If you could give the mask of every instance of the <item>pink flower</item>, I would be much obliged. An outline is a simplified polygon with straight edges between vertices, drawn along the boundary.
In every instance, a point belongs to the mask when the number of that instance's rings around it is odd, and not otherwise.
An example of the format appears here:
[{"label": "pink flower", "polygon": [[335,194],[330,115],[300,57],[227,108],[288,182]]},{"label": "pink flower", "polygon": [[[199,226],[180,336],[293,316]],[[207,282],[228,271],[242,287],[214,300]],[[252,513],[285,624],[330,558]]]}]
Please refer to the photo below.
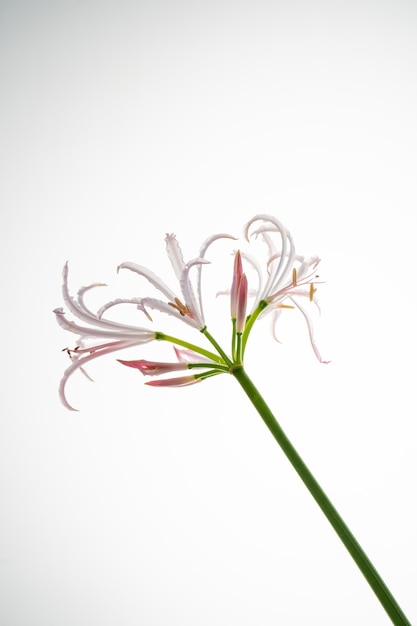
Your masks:
[{"label": "pink flower", "polygon": [[[77,345],[73,350],[66,349],[72,360],[71,365],[66,369],[62,378],[59,391],[62,402],[69,410],[76,410],[67,402],[65,391],[67,380],[78,368],[88,377],[84,369],[86,363],[101,356],[130,347],[150,342],[155,339],[155,331],[144,328],[122,324],[118,322],[102,319],[100,312],[95,313],[88,308],[84,301],[84,293],[103,284],[95,284],[79,289],[77,299],[71,296],[68,289],[68,264],[65,264],[63,274],[63,284],[62,288],[63,298],[70,312],[87,325],[81,325],[66,318],[62,308],[57,308],[54,312],[58,323],[64,330],[72,332],[78,336]],[[103,340],[87,348],[85,344],[98,339]]]},{"label": "pink flower", "polygon": [[[297,308],[302,314],[306,322],[313,351],[320,362],[324,362],[319,352],[315,342],[311,317],[302,301],[312,302],[318,307],[315,296],[317,280],[316,268],[321,260],[316,256],[306,257],[297,254],[291,234],[275,217],[269,215],[261,214],[253,217],[246,225],[244,231],[247,241],[253,236],[260,236],[266,245],[267,256],[264,270],[257,260],[249,256],[244,257],[256,271],[258,276],[258,284],[251,314],[261,318],[271,313],[274,315],[274,326],[282,310],[288,308]],[[261,223],[256,230],[250,234],[251,226],[257,222]]]},{"label": "pink flower", "polygon": [[[232,328],[231,357],[221,347],[207,329],[203,308],[201,284],[202,266],[207,264],[206,253],[212,243],[221,238],[236,239],[230,235],[220,234],[208,238],[200,248],[198,256],[186,263],[175,235],[167,234],[165,239],[167,253],[180,288],[175,291],[148,268],[131,262],[123,262],[117,269],[127,269],[146,279],[164,298],[145,295],[128,299],[121,298],[105,303],[96,313],[89,309],[84,297],[88,291],[105,285],[98,283],[80,288],[76,297],[70,295],[68,287],[68,264],[64,266],[62,295],[69,312],[81,322],[68,320],[63,309],[54,310],[57,321],[62,328],[78,336],[75,349],[66,349],[72,361],[64,373],[60,386],[60,397],[67,408],[74,410],[66,398],[66,385],[70,376],[78,369],[89,378],[84,368],[87,363],[101,356],[156,340],[165,340],[183,348],[175,348],[178,363],[149,361],[145,359],[119,361],[124,365],[137,369],[144,375],[155,376],[192,369],[194,373],[184,376],[159,379],[146,384],[154,386],[185,386],[217,374],[230,372],[237,366],[243,365],[245,347],[253,325],[257,319],[273,312],[274,324],[282,310],[287,308],[298,309],[306,321],[313,349],[318,359],[322,360],[315,343],[310,315],[304,303],[317,305],[315,295],[316,290],[318,257],[306,258],[297,254],[290,232],[273,216],[258,214],[246,224],[244,231],[246,240],[250,242],[253,237],[259,237],[265,246],[266,256],[264,266],[252,255],[239,251],[235,253],[230,298]],[[106,318],[112,308],[124,304],[133,304],[151,322],[150,309],[168,314],[194,328],[211,343],[210,350],[146,327],[127,325]],[[244,264],[255,270],[255,288],[250,287]],[[248,298],[254,298],[248,315]]]},{"label": "pink flower", "polygon": [[[66,397],[66,385],[70,376],[78,369],[91,379],[84,369],[84,365],[94,359],[107,354],[163,338],[163,333],[158,333],[148,328],[127,325],[102,318],[111,308],[124,304],[133,304],[147,316],[148,320],[152,321],[147,309],[155,309],[171,315],[201,331],[205,326],[201,292],[201,265],[208,263],[204,256],[212,243],[221,238],[234,238],[230,235],[220,234],[208,238],[200,248],[199,256],[187,263],[184,262],[180,248],[175,236],[171,234],[166,236],[167,253],[180,285],[182,299],[155,274],[147,268],[130,262],[122,263],[118,269],[126,268],[144,277],[166,297],[166,301],[151,297],[142,297],[114,300],[105,304],[96,312],[91,311],[86,305],[84,297],[87,292],[97,287],[105,286],[101,282],[80,288],[76,298],[70,295],[68,287],[68,264],[64,265],[62,293],[64,301],[69,311],[85,325],[67,319],[62,308],[58,308],[54,311],[58,324],[65,330],[78,335],[75,349],[65,349],[71,358],[72,363],[64,372],[59,391],[62,402],[69,410],[75,410],[69,403]],[[190,271],[194,266],[196,270],[195,286],[191,283]],[[96,343],[97,338],[103,340]]]},{"label": "pink flower", "polygon": [[[159,277],[146,267],[130,262],[125,262],[119,265],[118,270],[126,268],[144,277],[159,291],[165,296],[166,300],[162,300],[151,297],[140,298],[139,307],[150,317],[146,309],[151,308],[176,317],[182,321],[200,330],[205,327],[201,289],[201,273],[202,265],[210,262],[205,259],[206,251],[212,243],[218,239],[223,238],[233,239],[232,235],[222,234],[214,235],[206,240],[200,248],[199,256],[187,263],[184,262],[182,252],[174,234],[167,234],[165,239],[167,253],[180,286],[182,299]],[[196,279],[194,287],[191,281],[190,270],[196,266]]]}]

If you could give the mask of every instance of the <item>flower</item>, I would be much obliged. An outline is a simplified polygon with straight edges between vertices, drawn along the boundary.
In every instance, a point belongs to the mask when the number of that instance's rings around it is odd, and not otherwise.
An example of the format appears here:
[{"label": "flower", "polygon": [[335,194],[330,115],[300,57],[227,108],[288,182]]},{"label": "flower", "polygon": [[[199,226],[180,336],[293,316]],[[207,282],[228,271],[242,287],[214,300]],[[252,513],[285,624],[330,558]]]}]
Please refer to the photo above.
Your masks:
[{"label": "flower", "polygon": [[[112,300],[105,304],[95,313],[88,308],[84,300],[84,295],[93,288],[106,286],[102,283],[96,283],[80,288],[76,298],[70,295],[68,285],[68,263],[64,265],[62,292],[64,301],[71,313],[88,326],[82,326],[66,318],[64,310],[60,307],[54,310],[57,322],[65,330],[79,336],[75,349],[64,349],[70,356],[72,363],[65,371],[60,384],[59,393],[63,403],[69,410],[76,410],[69,403],[66,397],[66,385],[70,376],[79,369],[91,380],[83,367],[87,362],[104,355],[127,348],[164,338],[163,334],[147,328],[127,325],[105,319],[102,316],[112,307],[122,304],[133,304],[152,321],[147,308],[155,309],[170,315],[200,330],[205,327],[201,293],[201,267],[208,262],[204,257],[211,244],[219,238],[234,238],[227,234],[218,234],[208,238],[201,246],[198,257],[186,264],[183,259],[180,247],[174,234],[166,234],[167,253],[179,282],[183,301],[157,275],[147,268],[130,262],[123,262],[117,269],[126,268],[144,277],[166,297],[167,302],[151,297]],[[197,266],[196,286],[191,285],[190,268]],[[98,338],[106,340],[90,346],[85,345]]]},{"label": "flower", "polygon": [[[262,238],[267,248],[266,272],[264,272],[255,258],[245,255],[244,257],[256,271],[258,276],[258,285],[251,314],[250,329],[256,319],[273,313],[274,317],[273,326],[275,335],[275,324],[282,310],[289,308],[297,308],[302,314],[306,322],[313,351],[320,362],[329,363],[322,359],[315,342],[311,317],[300,300],[307,300],[318,306],[315,298],[317,279],[316,269],[320,261],[318,256],[306,257],[296,254],[295,248],[292,236],[279,220],[272,216],[260,214],[253,217],[246,225],[244,229],[245,238],[249,241],[253,236]],[[251,226],[260,221],[260,226],[250,235]],[[279,240],[278,245],[274,240],[273,235],[278,234]]]},{"label": "flower", "polygon": [[[150,319],[151,319],[145,308],[148,307],[172,315],[201,331],[205,327],[201,290],[201,266],[210,262],[205,259],[205,255],[210,245],[219,238],[234,238],[230,235],[224,234],[217,234],[207,239],[201,247],[198,257],[185,264],[180,247],[174,234],[167,234],[165,239],[167,253],[179,283],[182,294],[182,300],[156,275],[146,267],[130,262],[124,262],[119,265],[118,270],[125,268],[144,277],[166,297],[167,301],[148,297],[140,299],[140,306]],[[196,288],[192,285],[190,277],[190,269],[197,265],[197,271]]]},{"label": "flower", "polygon": [[[68,320],[62,308],[55,309],[56,320],[63,329],[79,336],[75,349],[66,349],[72,361],[64,373],[60,386],[60,397],[66,407],[73,410],[66,397],[66,385],[70,376],[78,369],[90,378],[84,368],[85,364],[100,356],[157,340],[164,340],[182,348],[175,348],[177,363],[143,360],[118,360],[121,364],[138,370],[145,376],[165,375],[180,371],[195,370],[192,374],[171,378],[163,378],[146,383],[152,386],[185,386],[221,373],[232,372],[243,364],[244,352],[249,335],[256,320],[273,312],[274,324],[282,310],[287,308],[298,309],[306,320],[312,346],[317,358],[323,362],[315,343],[311,319],[301,300],[317,304],[315,294],[316,290],[318,257],[306,258],[296,254],[293,240],[288,230],[273,216],[260,214],[253,217],[243,229],[247,242],[259,237],[265,245],[267,254],[264,269],[255,257],[239,250],[235,253],[230,298],[230,310],[232,321],[232,344],[231,357],[224,351],[208,331],[204,315],[201,286],[202,266],[208,263],[206,253],[211,244],[221,238],[236,239],[228,234],[218,234],[208,238],[201,247],[197,257],[186,263],[175,235],[167,234],[165,239],[167,254],[179,284],[179,292],[175,291],[147,267],[130,262],[122,262],[117,269],[127,269],[143,277],[163,295],[164,299],[149,296],[117,299],[106,303],[95,313],[87,307],[84,297],[89,290],[106,285],[99,283],[80,288],[76,298],[71,296],[68,287],[68,264],[64,266],[62,291],[64,302],[70,312],[84,324]],[[149,309],[170,315],[199,331],[209,341],[215,352],[149,328],[128,325],[106,319],[109,310],[122,304],[133,304],[152,322]],[[243,267],[246,262],[257,274],[257,289],[249,288],[249,281]],[[251,310],[247,315],[248,297],[254,298]]]},{"label": "flower", "polygon": [[[66,318],[63,308],[58,308],[54,310],[57,322],[65,330],[75,333],[79,338],[75,349],[65,349],[71,357],[72,363],[65,371],[61,381],[59,391],[62,402],[69,410],[76,410],[67,402],[65,391],[67,380],[78,368],[88,377],[83,366],[88,362],[103,355],[152,341],[156,338],[155,331],[140,327],[131,326],[112,321],[102,319],[101,310],[97,313],[92,312],[86,305],[84,301],[84,294],[91,289],[104,285],[97,283],[81,288],[76,299],[71,296],[68,289],[68,264],[65,264],[63,272],[63,284],[62,288],[63,298],[70,312],[83,322],[90,326],[82,326]],[[86,348],[85,344],[98,338],[105,341]]]}]

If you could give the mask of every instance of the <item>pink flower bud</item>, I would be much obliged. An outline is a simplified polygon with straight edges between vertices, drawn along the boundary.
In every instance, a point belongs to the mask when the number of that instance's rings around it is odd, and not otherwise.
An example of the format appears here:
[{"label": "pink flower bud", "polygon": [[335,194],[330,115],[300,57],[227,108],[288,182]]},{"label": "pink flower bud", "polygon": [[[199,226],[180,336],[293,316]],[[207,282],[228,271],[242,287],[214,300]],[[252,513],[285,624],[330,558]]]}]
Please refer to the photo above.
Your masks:
[{"label": "pink flower bud", "polygon": [[146,360],[137,360],[127,361],[118,359],[118,361],[122,364],[126,366],[138,369],[143,375],[147,375],[152,376],[164,374],[169,373],[175,371],[184,370],[188,369],[188,364],[184,362],[177,363],[163,362],[154,362]]},{"label": "pink flower bud", "polygon": [[235,256],[233,277],[231,291],[231,315],[232,319],[236,319],[237,315],[238,301],[238,294],[240,282],[243,274],[243,268],[242,264],[240,251],[237,251]]},{"label": "pink flower bud", "polygon": [[246,275],[242,273],[241,279],[239,285],[237,297],[237,318],[236,329],[238,333],[242,333],[245,326],[247,305],[248,291],[248,283]]},{"label": "pink flower bud", "polygon": [[190,376],[185,376],[173,378],[155,380],[144,383],[150,386],[161,387],[180,387],[190,385],[201,381],[201,379],[197,378],[193,375],[188,375]]}]

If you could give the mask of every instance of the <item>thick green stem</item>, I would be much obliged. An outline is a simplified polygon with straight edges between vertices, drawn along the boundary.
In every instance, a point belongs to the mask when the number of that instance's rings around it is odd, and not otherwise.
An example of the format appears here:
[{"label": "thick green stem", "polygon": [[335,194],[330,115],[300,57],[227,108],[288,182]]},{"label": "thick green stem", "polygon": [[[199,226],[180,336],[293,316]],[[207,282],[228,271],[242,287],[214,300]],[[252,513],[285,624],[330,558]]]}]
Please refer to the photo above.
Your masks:
[{"label": "thick green stem", "polygon": [[371,562],[331,502],[299,455],[278,423],[257,389],[247,375],[243,367],[236,367],[231,371],[246,393],[292,465],[349,552],[384,608],[386,612],[395,626],[412,626]]}]

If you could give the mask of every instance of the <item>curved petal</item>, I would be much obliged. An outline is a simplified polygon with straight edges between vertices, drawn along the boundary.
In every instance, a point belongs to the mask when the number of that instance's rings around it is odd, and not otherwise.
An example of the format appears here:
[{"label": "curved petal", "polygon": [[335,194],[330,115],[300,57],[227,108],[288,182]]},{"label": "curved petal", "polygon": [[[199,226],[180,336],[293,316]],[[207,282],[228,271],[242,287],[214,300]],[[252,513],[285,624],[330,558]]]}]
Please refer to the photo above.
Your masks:
[{"label": "curved petal", "polygon": [[145,328],[124,326],[120,325],[120,328],[115,333],[110,330],[104,330],[80,326],[80,325],[67,319],[62,308],[60,308],[53,311],[56,317],[57,322],[63,329],[74,333],[82,337],[91,337],[114,338],[120,337],[126,340],[133,340],[137,343],[145,343],[151,341],[155,338],[155,332]]},{"label": "curved petal", "polygon": [[179,362],[184,363],[198,363],[207,364],[214,363],[212,360],[189,349],[180,349],[174,346],[174,350],[177,358]]},{"label": "curved petal", "polygon": [[166,251],[175,273],[178,280],[180,280],[185,267],[185,263],[183,257],[181,249],[175,235],[167,233],[165,238],[166,244]]},{"label": "curved petal", "polygon": [[108,320],[101,319],[86,307],[83,300],[83,295],[86,291],[98,286],[103,286],[99,283],[80,289],[79,298],[81,303],[75,300],[70,294],[68,288],[68,263],[66,263],[63,270],[63,280],[62,291],[64,302],[67,304],[69,311],[81,320],[90,324],[112,331],[118,332],[119,330],[124,332],[128,331],[133,333],[137,330],[135,326],[131,326]]},{"label": "curved petal", "polygon": [[306,322],[309,334],[310,340],[311,345],[316,356],[320,363],[328,364],[331,361],[327,361],[322,358],[320,353],[315,342],[313,325],[311,320],[309,316],[303,307],[294,299],[289,298],[302,314]]},{"label": "curved petal", "polygon": [[[220,239],[228,239],[237,240],[237,238],[233,236],[226,233],[222,233],[213,235],[205,240],[200,248],[198,258],[205,259],[205,256],[208,249],[214,242]],[[204,312],[203,308],[201,288],[202,270],[202,264],[197,269],[197,278],[196,282],[197,290],[197,295],[200,307],[201,314],[204,318]]]},{"label": "curved petal", "polygon": [[[142,298],[135,298],[129,299],[119,298],[112,301],[106,303],[100,307],[96,314],[99,319],[101,319],[103,314],[108,310],[113,307],[122,304],[135,304],[137,307],[139,309],[146,313],[141,305],[142,303]],[[149,315],[148,318],[152,321]]]},{"label": "curved petal", "polygon": [[[261,234],[269,232],[278,232],[281,238],[281,247],[278,265],[270,274],[263,290],[262,299],[266,299],[271,291],[276,292],[291,272],[295,258],[295,246],[291,235],[281,222],[273,216],[265,214],[258,214],[251,219],[245,226],[244,231],[246,239],[249,240],[249,230],[251,225],[257,221],[265,222],[254,234]],[[264,236],[264,240],[268,244],[268,240]],[[271,255],[275,256],[276,252]]]},{"label": "curved petal", "polygon": [[153,272],[147,268],[136,264],[131,262],[123,262],[118,266],[117,271],[121,269],[127,269],[140,275],[144,277],[158,290],[162,293],[170,300],[174,301],[176,297],[175,293]]},{"label": "curved petal", "polygon": [[117,341],[101,346],[96,346],[93,352],[91,352],[87,355],[73,360],[72,364],[66,369],[60,383],[59,390],[59,395],[64,406],[70,410],[77,411],[72,405],[70,405],[66,397],[66,385],[71,375],[78,369],[82,369],[87,362],[104,355],[136,345],[136,341],[130,340],[132,341]]},{"label": "curved petal", "polygon": [[184,269],[180,281],[180,285],[185,303],[192,312],[194,321],[194,324],[200,331],[205,325],[201,304],[197,299],[194,292],[189,275],[190,269],[196,265],[209,264],[208,260],[200,258],[197,258],[187,263]]}]

